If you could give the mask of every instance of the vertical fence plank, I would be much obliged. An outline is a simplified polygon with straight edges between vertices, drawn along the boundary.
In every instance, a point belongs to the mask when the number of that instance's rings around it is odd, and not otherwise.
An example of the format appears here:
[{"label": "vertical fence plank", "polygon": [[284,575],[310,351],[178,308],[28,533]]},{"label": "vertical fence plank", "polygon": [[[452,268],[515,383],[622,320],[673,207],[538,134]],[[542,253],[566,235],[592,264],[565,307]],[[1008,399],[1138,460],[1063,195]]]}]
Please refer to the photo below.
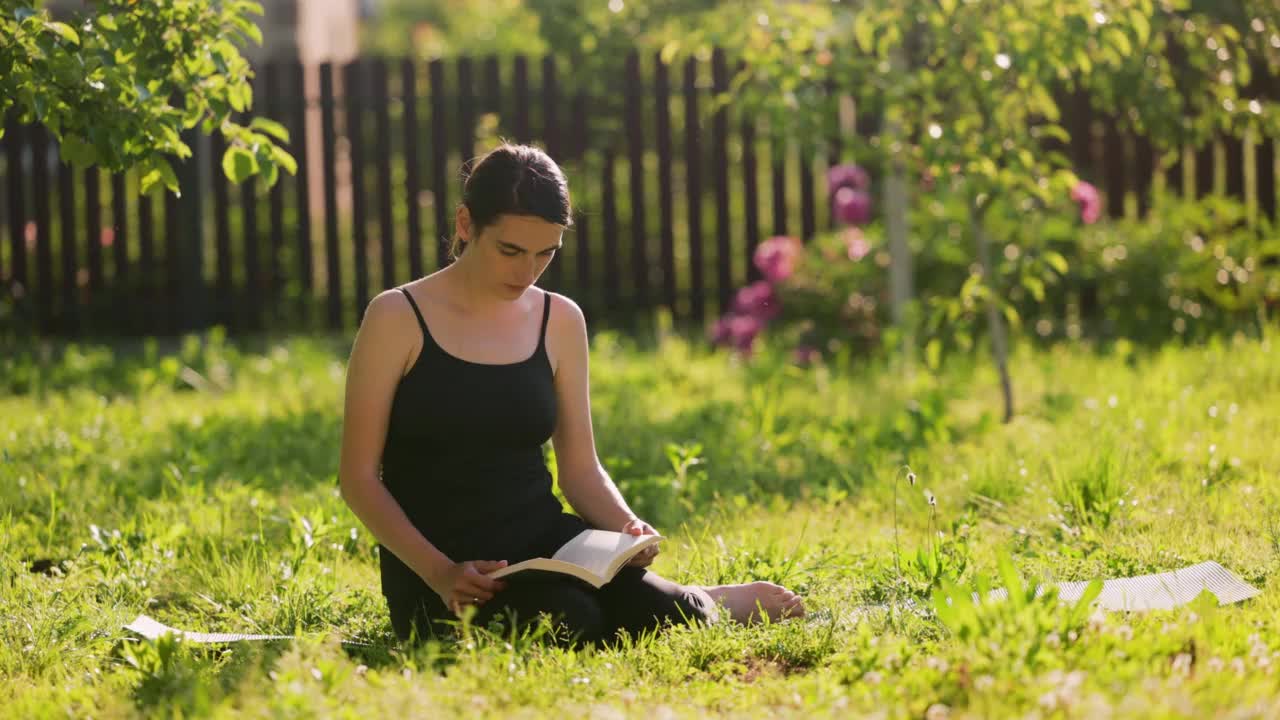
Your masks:
[{"label": "vertical fence plank", "polygon": [[29,134],[33,161],[32,182],[36,228],[35,249],[36,279],[32,294],[37,307],[37,326],[40,332],[48,333],[53,331],[53,310],[54,302],[50,196],[47,159],[48,141],[47,131],[41,125],[31,125]]},{"label": "vertical fence plank", "polygon": [[[269,253],[266,283],[266,296],[271,324],[276,327],[282,318],[280,304],[284,281],[282,258],[284,247],[284,185],[283,176],[269,190],[268,201]],[[268,117],[282,123],[286,122],[285,100],[281,85],[282,65],[277,61],[267,62],[264,72],[265,101],[264,108]]]},{"label": "vertical fence plank", "polygon": [[178,315],[185,309],[178,303],[179,287],[181,281],[179,261],[181,251],[179,247],[180,240],[178,199],[171,190],[161,187],[158,191],[163,205],[162,244],[164,249],[161,267],[163,279],[159,292],[161,309],[160,326],[164,334],[174,334],[180,326],[182,318]]},{"label": "vertical fence plank", "polygon": [[[581,295],[581,305],[589,325],[594,316],[596,305],[592,280],[591,266],[590,217],[578,207],[575,219],[575,246],[576,274],[575,291]],[[584,92],[580,91],[575,94],[572,103],[572,149],[571,154],[576,162],[579,174],[586,178],[588,164],[586,160],[589,136],[588,100]]]},{"label": "vertical fence plank", "polygon": [[394,229],[392,207],[391,163],[388,74],[386,63],[380,57],[372,60],[373,82],[373,106],[375,121],[375,159],[377,170],[377,198],[379,225],[382,289],[392,288],[397,284],[394,260]]},{"label": "vertical fence plank", "polygon": [[1223,139],[1225,154],[1225,191],[1228,196],[1242,203],[1245,201],[1244,153],[1243,140],[1236,136],[1228,134]]},{"label": "vertical fence plank", "polygon": [[261,263],[260,235],[258,208],[258,191],[259,179],[257,175],[243,181],[239,186],[242,223],[243,251],[245,266],[245,285],[238,299],[239,310],[238,314],[243,320],[244,327],[253,332],[259,332],[262,328],[263,281]]},{"label": "vertical fence plank", "polygon": [[746,274],[745,281],[749,283],[760,279],[761,275],[754,262],[754,255],[761,238],[759,215],[758,160],[756,151],[757,141],[756,127],[753,119],[744,113],[740,121],[740,132],[743,149],[742,170]]},{"label": "vertical fence plank", "polygon": [[654,69],[655,124],[658,165],[659,224],[660,232],[660,265],[662,281],[662,302],[669,310],[674,318],[678,318],[676,288],[676,274],[674,252],[674,197],[672,177],[673,145],[671,127],[669,66],[662,59],[660,51],[653,54]]},{"label": "vertical fence plank", "polygon": [[219,133],[214,133],[210,142],[213,164],[211,180],[213,204],[215,260],[214,306],[213,321],[225,327],[237,329],[236,317],[233,311],[232,258],[227,180],[221,168],[221,159],[226,149],[225,138]]},{"label": "vertical fence plank", "polygon": [[152,193],[139,194],[137,206],[139,245],[137,299],[143,309],[140,315],[142,331],[149,334],[158,332],[159,297],[157,292],[155,255],[154,251],[155,215]]},{"label": "vertical fence plank", "polygon": [[1106,206],[1109,217],[1116,218],[1124,218],[1126,181],[1125,160],[1123,137],[1118,127],[1118,119],[1109,117],[1105,123],[1104,146],[1104,165]]},{"label": "vertical fence plank", "polygon": [[457,61],[456,71],[458,82],[456,90],[456,98],[458,114],[457,137],[455,138],[460,156],[461,171],[465,174],[469,174],[475,159],[475,130],[476,122],[473,98],[472,65],[471,58],[461,56]]},{"label": "vertical fence plank", "polygon": [[346,131],[350,152],[350,182],[352,217],[351,237],[354,251],[355,287],[354,305],[357,325],[363,321],[363,313],[369,300],[369,289],[368,246],[364,168],[365,163],[363,115],[367,97],[365,91],[366,69],[364,60],[356,59],[345,66],[344,99],[346,107]]},{"label": "vertical fence plank", "polygon": [[322,152],[326,258],[327,318],[329,330],[339,330],[343,327],[341,305],[342,287],[339,251],[335,145],[336,141],[335,119],[336,107],[333,84],[333,63],[325,62],[320,67],[321,108],[322,116]]},{"label": "vertical fence plank", "polygon": [[[542,57],[541,66],[542,95],[541,100],[543,114],[542,137],[549,155],[559,164],[565,162],[562,131],[560,125],[559,109],[560,103],[557,69],[554,55],[547,54]],[[557,291],[561,288],[563,281],[563,261],[554,257],[544,274],[545,280],[544,284],[549,290]]]},{"label": "vertical fence plank", "polygon": [[405,58],[401,63],[401,73],[403,117],[403,136],[406,176],[408,252],[410,278],[415,279],[423,275],[423,266],[421,240],[421,206],[420,157],[418,145],[419,126],[417,116],[418,93],[415,63],[411,58]]},{"label": "vertical fence plank", "polygon": [[59,161],[57,165],[57,178],[60,221],[60,293],[57,326],[61,331],[71,335],[78,335],[80,330],[77,284],[77,248],[79,237],[76,219],[75,173],[74,168],[66,162]]},{"label": "vertical fence plank", "polygon": [[633,294],[632,303],[635,308],[646,309],[650,306],[649,291],[649,262],[647,257],[645,183],[643,123],[641,95],[641,80],[638,51],[633,49],[626,54],[624,69],[624,126],[627,142],[631,235],[631,257]]},{"label": "vertical fence plank", "polygon": [[102,224],[102,202],[100,176],[101,170],[97,167],[90,167],[83,170],[83,181],[85,201],[85,230],[87,242],[88,289],[91,302],[92,316],[87,319],[91,327],[97,328],[97,322],[102,319],[98,309],[98,304],[104,288],[104,276],[102,246],[103,239]]},{"label": "vertical fence plank", "polygon": [[1180,145],[1175,158],[1165,172],[1165,184],[1168,191],[1180,197],[1185,197],[1186,193],[1183,180],[1184,166],[1182,158],[1184,150]]},{"label": "vertical fence plank", "polygon": [[1214,144],[1213,140],[1209,140],[1202,146],[1195,151],[1194,167],[1195,175],[1195,191],[1197,199],[1214,192],[1215,166]]},{"label": "vertical fence plank", "polygon": [[28,134],[25,128],[15,121],[9,123],[5,136],[6,144],[6,176],[8,180],[7,196],[8,204],[8,220],[10,236],[10,265],[9,276],[11,285],[8,291],[16,295],[20,292],[24,298],[30,294],[27,264],[26,227],[27,215],[23,190],[27,182],[22,169],[22,148]]},{"label": "vertical fence plank", "polygon": [[[1276,138],[1269,136],[1258,138],[1255,148],[1256,189],[1260,213],[1268,217],[1273,221],[1280,219],[1277,215],[1277,195],[1275,171],[1275,148]],[[1280,78],[1270,74],[1260,61],[1255,67],[1254,76],[1260,86],[1263,97],[1269,102],[1280,102]]]},{"label": "vertical fence plank", "polygon": [[480,106],[483,112],[494,113],[498,115],[502,124],[508,122],[507,118],[502,117],[502,91],[500,77],[500,60],[498,56],[492,54],[484,57],[482,71],[482,84]]},{"label": "vertical fence plank", "polygon": [[308,119],[309,105],[306,89],[306,70],[299,60],[289,62],[291,82],[293,127],[291,131],[290,151],[297,161],[297,173],[294,185],[297,220],[295,241],[298,249],[297,266],[299,281],[297,304],[298,318],[303,327],[310,327],[310,305],[314,295],[313,278],[313,254],[311,218],[310,161],[308,150]]},{"label": "vertical fence plank", "polygon": [[[717,309],[722,314],[728,311],[732,303],[733,291],[730,210],[728,155],[728,108],[722,104],[717,107],[712,119],[712,157],[716,220]],[[712,52],[712,93],[717,96],[728,91],[728,72],[723,48],[717,47]]]},{"label": "vertical fence plank", "polygon": [[771,148],[770,158],[771,162],[771,180],[773,223],[773,236],[787,235],[786,176],[786,164],[787,142],[786,137],[781,135],[777,130],[771,128],[770,132]]},{"label": "vertical fence plank", "polygon": [[169,301],[175,310],[171,313],[171,332],[191,332],[204,329],[208,323],[206,284],[204,278],[204,196],[205,192],[202,165],[208,168],[209,164],[200,162],[205,153],[204,137],[196,127],[181,131],[181,140],[193,149],[193,156],[175,163],[175,173],[179,186],[183,189],[180,197],[167,193],[176,214],[169,224],[172,228],[169,242],[170,254],[167,265],[171,270]]},{"label": "vertical fence plank", "polygon": [[129,228],[127,205],[126,174],[122,173],[115,173],[111,176],[112,214],[112,245],[113,267],[112,279],[113,301],[112,308],[117,327],[126,332],[137,331],[136,304],[129,302],[128,292],[130,287]]},{"label": "vertical fence plank", "polygon": [[603,304],[606,309],[616,313],[619,304],[620,264],[618,253],[618,222],[616,202],[616,187],[615,178],[616,152],[611,145],[603,151],[601,195],[602,193],[604,270],[603,287]]},{"label": "vertical fence plank", "polygon": [[703,272],[703,250],[701,200],[702,186],[702,154],[700,140],[697,88],[697,59],[690,57],[685,60],[683,67],[683,84],[685,133],[684,138],[684,159],[686,171],[686,188],[688,235],[690,264],[690,317],[698,326],[705,322],[705,296]]},{"label": "vertical fence plank", "polygon": [[1062,111],[1064,128],[1070,136],[1068,154],[1072,163],[1074,172],[1081,178],[1096,184],[1098,175],[1092,160],[1092,136],[1093,114],[1088,94],[1081,90],[1077,90],[1064,96]]},{"label": "vertical fence plank", "polygon": [[1134,189],[1136,194],[1139,217],[1145,217],[1149,209],[1151,200],[1150,195],[1153,178],[1156,172],[1154,153],[1151,141],[1144,136],[1134,135],[1135,160]]},{"label": "vertical fence plank", "polygon": [[430,118],[432,146],[430,158],[431,176],[436,233],[435,237],[436,263],[437,268],[443,268],[448,262],[448,247],[452,229],[448,204],[449,190],[446,170],[448,146],[444,69],[443,60],[435,59],[429,65],[430,98],[431,114]]},{"label": "vertical fence plank", "polygon": [[816,235],[816,201],[814,175],[813,150],[807,143],[801,145],[799,163],[801,207],[801,241],[808,242]]},{"label": "vertical fence plank", "polygon": [[513,78],[515,106],[513,116],[513,130],[517,143],[527,143],[531,141],[530,122],[529,112],[530,108],[530,98],[528,64],[527,56],[521,54],[514,57],[514,67]]},{"label": "vertical fence plank", "polygon": [[1268,137],[1262,139],[1255,147],[1256,186],[1260,213],[1265,215],[1273,221],[1277,220],[1277,202],[1275,168],[1275,139]]}]

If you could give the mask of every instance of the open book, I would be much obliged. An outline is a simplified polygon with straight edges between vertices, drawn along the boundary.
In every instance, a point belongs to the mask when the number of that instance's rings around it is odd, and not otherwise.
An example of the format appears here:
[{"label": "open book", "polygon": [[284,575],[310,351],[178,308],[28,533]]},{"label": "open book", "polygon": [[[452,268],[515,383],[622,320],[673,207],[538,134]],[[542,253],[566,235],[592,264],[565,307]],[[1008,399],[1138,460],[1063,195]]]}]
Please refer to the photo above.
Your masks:
[{"label": "open book", "polygon": [[544,571],[571,575],[599,588],[611,581],[618,571],[635,555],[663,538],[659,535],[633,535],[610,531],[593,529],[583,531],[559,548],[552,558],[533,558],[487,573],[490,578],[498,578],[517,573],[531,571]]}]

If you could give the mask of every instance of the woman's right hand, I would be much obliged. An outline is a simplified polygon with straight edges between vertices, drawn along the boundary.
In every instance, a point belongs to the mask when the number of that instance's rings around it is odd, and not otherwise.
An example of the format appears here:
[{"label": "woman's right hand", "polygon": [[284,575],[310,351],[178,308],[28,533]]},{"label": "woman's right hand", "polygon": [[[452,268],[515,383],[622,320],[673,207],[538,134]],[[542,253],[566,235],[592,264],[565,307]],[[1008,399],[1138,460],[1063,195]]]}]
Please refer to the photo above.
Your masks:
[{"label": "woman's right hand", "polygon": [[507,566],[507,561],[474,560],[454,563],[433,588],[452,612],[461,618],[463,607],[467,605],[481,606],[506,587],[505,581],[489,578],[485,574]]}]

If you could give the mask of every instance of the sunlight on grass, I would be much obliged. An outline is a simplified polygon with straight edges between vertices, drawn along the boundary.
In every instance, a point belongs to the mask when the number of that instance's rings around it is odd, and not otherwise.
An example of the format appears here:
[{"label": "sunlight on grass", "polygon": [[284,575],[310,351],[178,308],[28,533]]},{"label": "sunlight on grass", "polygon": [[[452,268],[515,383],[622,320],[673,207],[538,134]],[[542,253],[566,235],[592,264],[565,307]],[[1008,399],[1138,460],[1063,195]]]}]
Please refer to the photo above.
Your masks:
[{"label": "sunlight on grass", "polygon": [[[1262,716],[1276,712],[1277,601],[1268,588],[1280,549],[1280,454],[1272,426],[1280,393],[1280,363],[1271,344],[1247,341],[1139,355],[1059,349],[1015,356],[1021,413],[1010,425],[999,424],[997,386],[988,368],[960,363],[909,382],[877,365],[801,370],[768,353],[750,364],[672,338],[647,351],[609,334],[593,341],[593,399],[600,456],[636,510],[671,539],[652,569],[685,584],[776,581],[805,594],[813,619],[753,627],[673,628],[607,651],[571,652],[525,637],[466,626],[461,641],[403,650],[394,641],[380,590],[374,541],[337,496],[336,480],[345,344],[336,340],[296,338],[253,349],[235,346],[215,332],[163,350],[152,344],[133,352],[81,347],[43,365],[27,355],[5,360],[7,396],[0,397],[0,557],[8,581],[0,591],[0,694],[15,716],[224,713],[251,707],[263,716],[393,712],[554,716],[841,715],[887,709],[892,716],[949,716],[1214,714],[1233,707]],[[1264,591],[1246,604],[1131,616],[1091,614],[1037,601],[972,615],[938,615],[935,592],[997,576],[1002,554],[1022,579],[1076,580],[1165,571],[1212,558]],[[299,641],[213,646],[134,642],[119,628],[141,612],[178,627],[217,632],[301,634]],[[911,486],[897,470],[906,462],[919,477]],[[895,547],[892,505],[898,483],[898,540]]]}]

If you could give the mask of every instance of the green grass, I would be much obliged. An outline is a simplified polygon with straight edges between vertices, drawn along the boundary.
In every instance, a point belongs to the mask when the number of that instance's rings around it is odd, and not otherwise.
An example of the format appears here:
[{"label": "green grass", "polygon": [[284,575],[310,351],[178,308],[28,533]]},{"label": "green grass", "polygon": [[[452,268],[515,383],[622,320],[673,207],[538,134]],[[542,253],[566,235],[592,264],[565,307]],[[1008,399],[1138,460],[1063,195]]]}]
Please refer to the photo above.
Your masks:
[{"label": "green grass", "polygon": [[[803,371],[768,355],[748,365],[671,337],[646,350],[608,334],[593,340],[593,403],[601,457],[637,511],[671,538],[653,569],[680,582],[708,584],[766,578],[805,593],[815,620],[756,627],[676,628],[616,650],[569,652],[527,637],[503,637],[470,627],[463,642],[403,650],[395,644],[379,589],[375,541],[344,505],[336,490],[345,339],[298,338],[236,347],[215,333],[165,348],[86,348],[1,359],[0,447],[0,701],[13,717],[222,715],[375,717],[383,714],[602,717],[726,715],[949,717],[1273,717],[1280,713],[1280,607],[1274,587],[1280,543],[1280,444],[1274,439],[1280,399],[1280,352],[1271,341],[1246,340],[1139,355],[1075,348],[1020,352],[1012,362],[1019,414],[1011,425],[1000,424],[996,377],[988,365],[953,362],[940,377],[903,375],[878,363]],[[1028,582],[1161,572],[1212,558],[1264,590],[1259,598],[1221,609],[1210,602],[1164,614],[1094,615],[1044,600],[952,614],[936,612],[931,593],[941,584],[995,577],[1005,555]],[[137,642],[119,628],[141,612],[175,626],[209,631],[302,634],[300,641],[209,646]],[[362,639],[371,647],[342,646],[338,638]],[[919,475],[909,486],[902,465]],[[924,490],[938,497],[931,514]]]}]

